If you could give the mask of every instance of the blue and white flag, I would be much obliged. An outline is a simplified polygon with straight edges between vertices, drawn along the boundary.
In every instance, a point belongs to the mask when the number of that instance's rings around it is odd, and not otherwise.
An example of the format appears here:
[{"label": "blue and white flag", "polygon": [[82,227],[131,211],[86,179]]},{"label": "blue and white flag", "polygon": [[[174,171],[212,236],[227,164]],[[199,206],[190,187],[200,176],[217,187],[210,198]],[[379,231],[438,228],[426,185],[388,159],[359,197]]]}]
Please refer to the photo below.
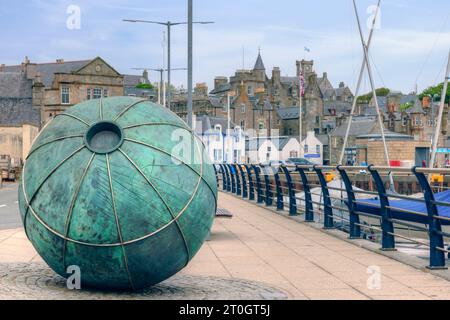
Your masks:
[{"label": "blue and white flag", "polygon": [[304,47],[304,50],[309,53],[310,51],[311,50],[307,47]]}]

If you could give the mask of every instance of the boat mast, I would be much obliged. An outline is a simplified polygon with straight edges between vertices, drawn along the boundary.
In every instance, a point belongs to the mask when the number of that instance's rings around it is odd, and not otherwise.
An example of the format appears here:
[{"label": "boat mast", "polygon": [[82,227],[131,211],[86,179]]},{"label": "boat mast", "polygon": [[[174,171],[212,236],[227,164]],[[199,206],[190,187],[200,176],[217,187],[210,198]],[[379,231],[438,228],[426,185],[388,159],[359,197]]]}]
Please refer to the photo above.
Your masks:
[{"label": "boat mast", "polygon": [[[357,101],[360,91],[362,80],[366,65],[365,61],[365,57],[364,55],[360,70],[357,85],[350,115],[346,132],[342,149],[338,165],[342,165],[345,153],[345,150],[347,146],[353,118],[356,109]],[[371,44],[372,38],[380,7],[381,0],[379,0],[375,14],[372,24],[372,28],[371,28],[367,43],[367,50],[369,50]]]},{"label": "boat mast", "polygon": [[433,139],[432,152],[431,161],[429,166],[430,168],[434,168],[436,159],[438,140],[439,140],[439,135],[442,125],[442,120],[445,103],[447,92],[449,76],[450,76],[450,51],[449,53],[447,67],[445,77],[443,89],[441,97],[441,100],[439,112],[438,121],[436,126],[434,135]]},{"label": "boat mast", "polygon": [[[353,0],[353,4],[358,25],[359,32],[362,45],[364,53],[365,62],[367,69],[371,87],[372,89],[372,94],[375,104],[376,109],[383,143],[386,162],[388,167],[390,166],[390,160],[387,146],[385,137],[383,121],[381,115],[377,98],[370,61],[369,60],[368,49],[364,40],[361,25],[357,8],[355,0]],[[392,172],[389,172],[390,185],[390,189],[394,191],[394,183],[393,179]]]}]

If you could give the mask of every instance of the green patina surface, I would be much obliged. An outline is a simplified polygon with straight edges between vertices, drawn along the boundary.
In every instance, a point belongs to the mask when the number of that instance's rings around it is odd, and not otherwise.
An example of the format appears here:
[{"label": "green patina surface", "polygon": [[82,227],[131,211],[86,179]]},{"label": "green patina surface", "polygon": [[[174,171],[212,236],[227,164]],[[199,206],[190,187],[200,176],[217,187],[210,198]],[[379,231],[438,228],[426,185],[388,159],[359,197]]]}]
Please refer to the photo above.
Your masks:
[{"label": "green patina surface", "polygon": [[60,275],[66,276],[67,266],[77,265],[81,270],[82,285],[111,289],[140,289],[161,282],[184,268],[197,252],[210,232],[216,208],[217,189],[214,171],[201,142],[177,116],[161,106],[132,97],[114,97],[105,99],[88,101],[75,106],[55,118],[41,133],[34,144],[25,165],[23,177],[19,191],[19,200],[22,219],[28,237],[44,260]]}]

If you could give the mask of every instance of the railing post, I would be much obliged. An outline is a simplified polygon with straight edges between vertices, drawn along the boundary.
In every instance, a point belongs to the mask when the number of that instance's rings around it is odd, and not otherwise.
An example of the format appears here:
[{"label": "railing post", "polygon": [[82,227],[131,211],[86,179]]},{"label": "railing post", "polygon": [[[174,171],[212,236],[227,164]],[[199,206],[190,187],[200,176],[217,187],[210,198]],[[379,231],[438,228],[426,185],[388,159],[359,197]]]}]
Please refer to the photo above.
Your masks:
[{"label": "railing post", "polygon": [[233,194],[236,194],[236,180],[235,173],[233,171],[232,165],[228,164],[226,165],[228,166],[231,178],[231,190]]},{"label": "railing post", "polygon": [[395,251],[395,243],[394,228],[392,220],[391,210],[389,208],[389,199],[386,190],[385,185],[378,171],[374,170],[372,165],[368,166],[368,168],[376,185],[380,201],[381,224],[382,234],[382,246],[381,250],[386,251]]},{"label": "railing post", "polygon": [[237,164],[234,164],[233,167],[235,171],[236,189],[236,193],[239,197],[240,196],[242,195],[242,191],[240,178],[239,176],[240,172]]},{"label": "railing post", "polygon": [[227,191],[227,181],[225,169],[223,165],[222,164],[218,165],[220,166],[222,173],[222,183],[223,191]]},{"label": "railing post", "polygon": [[324,212],[324,229],[334,229],[333,213],[331,199],[329,193],[328,186],[325,178],[321,169],[318,168],[317,165],[314,165],[314,170],[318,176],[322,191],[323,198]]},{"label": "railing post", "polygon": [[253,171],[254,169],[256,179],[257,187],[257,203],[259,204],[263,203],[262,188],[261,183],[260,172],[260,168],[254,165],[252,165]]},{"label": "railing post", "polygon": [[275,174],[276,191],[277,195],[277,210],[281,210],[280,211],[284,210],[284,200],[283,191],[281,186],[280,175],[279,177],[279,172],[278,170]]},{"label": "railing post", "polygon": [[245,166],[247,173],[249,184],[248,182],[249,190],[249,200],[251,200],[251,201],[255,199],[254,187],[253,182],[251,171],[251,166],[245,165]]},{"label": "railing post", "polygon": [[412,171],[416,177],[424,193],[424,198],[427,210],[428,216],[429,235],[430,243],[430,265],[427,267],[430,269],[447,269],[446,265],[445,252],[437,248],[444,249],[444,242],[442,233],[442,229],[440,220],[435,218],[438,214],[437,206],[436,205],[434,195],[430,186],[427,178],[424,173],[417,172],[417,167],[413,167]]},{"label": "railing post", "polygon": [[308,222],[314,222],[314,213],[312,200],[311,193],[308,180],[306,174],[302,168],[297,167],[297,171],[298,171],[301,177],[302,182],[305,196],[305,221]]},{"label": "railing post", "polygon": [[289,171],[285,166],[281,166],[282,169],[286,177],[287,185],[288,185],[289,197],[289,215],[292,216],[296,216],[298,215],[297,208],[295,190],[295,186],[291,175]]},{"label": "railing post", "polygon": [[349,232],[350,234],[350,239],[361,239],[361,231],[359,215],[356,212],[356,203],[355,196],[351,182],[345,170],[342,169],[340,165],[337,168],[340,174],[345,186],[347,195],[347,204],[349,212],[350,228]]},{"label": "railing post", "polygon": [[265,188],[266,189],[265,200],[266,206],[272,206],[273,202],[273,194],[272,189],[270,183],[270,179],[269,174],[267,169],[268,168],[264,169]]},{"label": "railing post", "polygon": [[242,166],[244,166],[243,165],[237,165],[241,174],[242,186],[242,196],[243,198],[247,198],[248,196],[248,188],[246,179],[244,170]]},{"label": "railing post", "polygon": [[216,164],[212,164],[212,167],[213,165],[216,180],[216,184],[218,188],[219,186],[219,180],[217,171]]},{"label": "railing post", "polygon": [[227,187],[226,191],[231,192],[232,188],[231,190],[231,174],[229,168],[227,164],[224,164],[224,166],[226,174],[227,183]]}]

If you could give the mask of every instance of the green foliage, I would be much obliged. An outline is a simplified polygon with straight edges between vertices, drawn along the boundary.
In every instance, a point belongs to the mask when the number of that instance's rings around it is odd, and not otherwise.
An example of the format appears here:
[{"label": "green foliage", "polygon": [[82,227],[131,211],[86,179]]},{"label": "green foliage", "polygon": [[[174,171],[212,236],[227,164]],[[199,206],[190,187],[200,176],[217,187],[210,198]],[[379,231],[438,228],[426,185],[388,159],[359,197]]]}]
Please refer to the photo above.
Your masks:
[{"label": "green foliage", "polygon": [[[433,97],[435,95],[437,95],[439,100],[441,99],[441,93],[442,95],[443,87],[444,83],[442,83],[436,86],[432,86],[426,89],[419,95],[419,99],[422,100],[423,100],[424,97],[430,95]],[[446,99],[445,98],[446,103],[449,103],[450,97],[450,85],[447,90]]]},{"label": "green foliage", "polygon": [[141,89],[149,89],[149,90],[154,88],[152,84],[149,84],[141,83],[137,85],[136,88]]},{"label": "green foliage", "polygon": [[414,106],[414,102],[409,102],[402,104],[400,107],[400,109],[402,112],[405,111]]},{"label": "green foliage", "polygon": [[[358,97],[358,103],[369,103],[373,96],[372,92],[370,92],[366,94]],[[384,97],[389,95],[390,91],[390,89],[382,87],[383,88],[380,88],[376,89],[376,93],[378,97]]]}]

